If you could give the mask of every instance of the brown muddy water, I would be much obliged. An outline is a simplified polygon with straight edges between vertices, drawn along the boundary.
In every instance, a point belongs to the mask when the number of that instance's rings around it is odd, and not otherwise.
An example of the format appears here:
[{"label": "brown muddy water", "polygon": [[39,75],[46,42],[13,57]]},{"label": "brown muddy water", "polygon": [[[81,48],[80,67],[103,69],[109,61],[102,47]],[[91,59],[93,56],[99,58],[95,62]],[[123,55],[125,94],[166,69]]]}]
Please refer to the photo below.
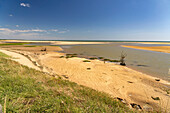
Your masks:
[{"label": "brown muddy water", "polygon": [[[157,52],[145,50],[134,49],[122,47],[119,45],[135,45],[137,44],[128,43],[111,43],[113,44],[95,45],[82,45],[66,46],[62,46],[65,52],[70,53],[75,53],[87,56],[93,56],[102,57],[115,60],[115,59],[119,60],[122,51],[127,54],[126,61],[127,67],[129,67],[135,70],[148,74],[152,76],[161,78],[165,80],[170,81],[170,75],[169,71],[170,67],[170,54],[168,53]],[[138,44],[138,45],[142,46],[146,46],[145,44]],[[146,45],[149,46],[155,46],[151,44],[150,45]],[[166,46],[170,46],[170,45],[166,45]],[[160,43],[159,46],[161,46]]]}]

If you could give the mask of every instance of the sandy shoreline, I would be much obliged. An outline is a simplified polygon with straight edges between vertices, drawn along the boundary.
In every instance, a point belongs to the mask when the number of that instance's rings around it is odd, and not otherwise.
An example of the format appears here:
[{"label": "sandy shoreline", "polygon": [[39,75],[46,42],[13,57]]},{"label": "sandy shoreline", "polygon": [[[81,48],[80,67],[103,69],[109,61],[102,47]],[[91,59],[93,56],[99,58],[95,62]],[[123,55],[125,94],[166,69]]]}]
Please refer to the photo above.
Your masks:
[{"label": "sandy shoreline", "polygon": [[[1,52],[3,52],[11,56],[16,56],[16,54],[23,53],[28,55],[30,59],[28,60],[33,60],[42,67],[42,71],[51,73],[52,74],[56,74],[64,78],[74,82],[94,89],[100,91],[110,94],[113,97],[118,97],[124,99],[130,104],[130,103],[134,103],[138,104],[144,109],[149,108],[147,109],[152,109],[152,108],[156,109],[163,108],[169,110],[170,110],[170,102],[168,103],[170,96],[167,92],[170,89],[167,87],[170,87],[169,83],[161,79],[158,79],[161,81],[155,81],[156,78],[131,69],[126,67],[111,63],[105,63],[104,65],[103,61],[95,60],[90,60],[90,62],[82,62],[87,59],[83,58],[74,57],[72,58],[60,58],[61,56],[65,56],[65,54],[63,53],[53,52],[56,51],[61,51],[63,50],[59,47],[52,47],[46,46],[47,50],[47,52],[43,52],[39,50],[43,47],[25,47],[17,46],[10,48],[6,48],[4,49],[10,50],[17,51],[9,54],[8,51],[4,52],[6,50],[1,50]],[[28,66],[34,68],[31,63],[26,62],[21,56],[20,59],[19,63],[24,64],[24,63]],[[161,100],[153,100],[155,99],[152,99],[157,97],[161,98],[159,99]],[[18,53],[15,52],[20,52]]]},{"label": "sandy shoreline", "polygon": [[170,46],[158,46],[150,47],[136,46],[120,45],[123,47],[131,48],[138,49],[146,50],[155,51],[159,52],[170,53]]}]

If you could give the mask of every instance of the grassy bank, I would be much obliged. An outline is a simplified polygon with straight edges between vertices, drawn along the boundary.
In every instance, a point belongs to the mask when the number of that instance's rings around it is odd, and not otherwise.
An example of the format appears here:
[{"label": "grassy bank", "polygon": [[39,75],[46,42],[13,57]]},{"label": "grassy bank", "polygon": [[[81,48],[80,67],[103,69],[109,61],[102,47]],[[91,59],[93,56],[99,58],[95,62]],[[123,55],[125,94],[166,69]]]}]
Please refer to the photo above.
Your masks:
[{"label": "grassy bank", "polygon": [[21,65],[16,62],[6,59],[7,55],[0,53],[0,104],[4,107],[7,112],[132,112],[126,106],[121,103],[116,101],[113,99],[108,95],[83,86],[78,85],[75,83],[64,80],[59,77],[57,79],[44,73]]}]

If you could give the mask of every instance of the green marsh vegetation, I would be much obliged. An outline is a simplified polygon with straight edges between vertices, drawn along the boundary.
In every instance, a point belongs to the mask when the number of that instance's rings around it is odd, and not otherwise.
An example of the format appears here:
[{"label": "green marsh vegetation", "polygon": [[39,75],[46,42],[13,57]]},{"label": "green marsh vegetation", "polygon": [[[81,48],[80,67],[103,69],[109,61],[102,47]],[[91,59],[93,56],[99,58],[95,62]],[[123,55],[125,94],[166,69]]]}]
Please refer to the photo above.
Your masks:
[{"label": "green marsh vegetation", "polygon": [[30,45],[26,46],[23,47],[39,47],[34,45],[33,45]]},{"label": "green marsh vegetation", "polygon": [[83,86],[77,84],[66,80],[64,80],[60,77],[56,78],[42,72],[31,69],[16,62],[6,58],[9,56],[2,54],[4,53],[0,53],[0,103],[2,107],[6,106],[5,107],[6,112],[108,112],[106,113],[113,112],[117,112],[121,113],[128,112],[132,112],[131,110],[121,103],[117,101],[116,101],[108,95]]},{"label": "green marsh vegetation", "polygon": [[93,57],[92,57],[88,59],[93,60],[97,59],[99,58]]},{"label": "green marsh vegetation", "polygon": [[83,62],[92,62],[88,60],[87,60],[83,60]]},{"label": "green marsh vegetation", "polygon": [[120,62],[120,60],[115,60],[107,59],[103,59],[104,63],[107,61],[108,62]]},{"label": "green marsh vegetation", "polygon": [[93,57],[89,58],[89,60],[93,60],[97,59],[102,60],[105,62],[107,61],[110,62],[120,62],[120,60],[117,60],[107,59],[103,57]]},{"label": "green marsh vegetation", "polygon": [[77,57],[77,54],[66,54],[66,58],[70,58]]},{"label": "green marsh vegetation", "polygon": [[6,46],[15,45],[19,45],[30,44],[28,43],[4,43],[0,44],[0,46]]}]

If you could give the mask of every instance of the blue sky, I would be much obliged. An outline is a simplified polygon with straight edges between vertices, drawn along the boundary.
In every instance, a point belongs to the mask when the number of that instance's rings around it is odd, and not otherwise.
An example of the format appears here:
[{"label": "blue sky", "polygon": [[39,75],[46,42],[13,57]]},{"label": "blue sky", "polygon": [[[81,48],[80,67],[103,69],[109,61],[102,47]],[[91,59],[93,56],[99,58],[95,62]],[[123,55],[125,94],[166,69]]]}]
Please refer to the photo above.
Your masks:
[{"label": "blue sky", "polygon": [[151,40],[170,41],[170,0],[0,0],[0,39],[13,39],[48,40],[142,40],[146,41]]}]

